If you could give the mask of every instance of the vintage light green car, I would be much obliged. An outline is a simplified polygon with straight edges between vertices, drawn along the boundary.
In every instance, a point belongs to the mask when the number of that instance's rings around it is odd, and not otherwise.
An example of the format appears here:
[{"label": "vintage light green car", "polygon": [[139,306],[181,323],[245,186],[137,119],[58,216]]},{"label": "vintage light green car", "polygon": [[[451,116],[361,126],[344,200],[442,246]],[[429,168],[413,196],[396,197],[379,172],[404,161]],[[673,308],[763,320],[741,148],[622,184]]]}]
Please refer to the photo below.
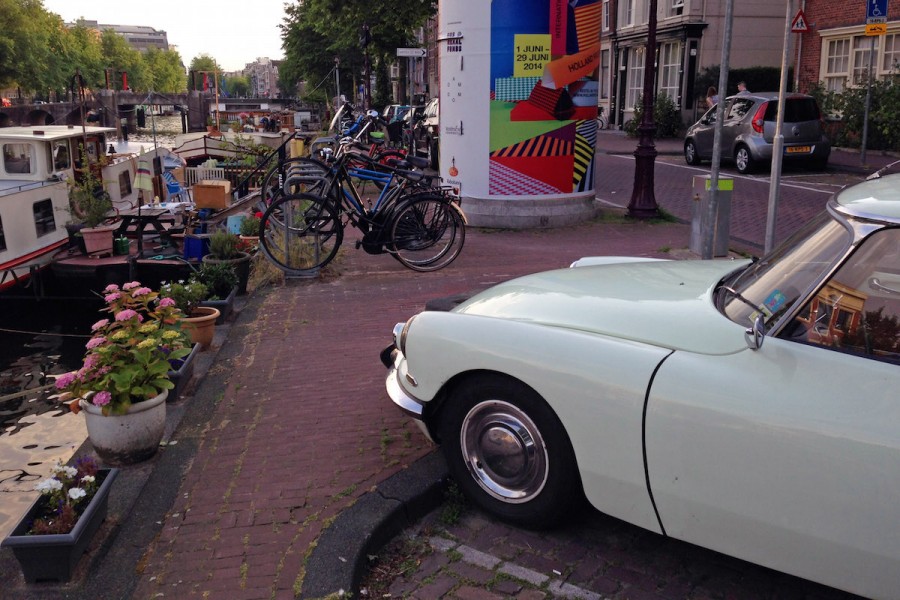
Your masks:
[{"label": "vintage light green car", "polygon": [[571,513],[570,507],[584,497],[600,511],[656,532],[868,597],[896,598],[900,585],[900,191],[900,175],[890,175],[843,190],[830,200],[824,213],[772,253],[759,260],[667,261],[601,257],[581,259],[568,268],[523,277],[489,288],[450,311],[425,311],[396,326],[386,385],[392,400],[441,445],[453,476],[473,502],[504,519],[531,526],[546,526]]}]

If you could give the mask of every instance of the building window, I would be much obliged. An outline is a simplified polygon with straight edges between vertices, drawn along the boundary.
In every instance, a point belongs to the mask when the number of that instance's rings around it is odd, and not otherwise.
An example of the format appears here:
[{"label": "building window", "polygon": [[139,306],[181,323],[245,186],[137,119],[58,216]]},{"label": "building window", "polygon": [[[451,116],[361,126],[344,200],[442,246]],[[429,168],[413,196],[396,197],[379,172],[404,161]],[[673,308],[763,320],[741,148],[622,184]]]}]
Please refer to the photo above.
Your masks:
[{"label": "building window", "polygon": [[610,23],[609,0],[603,0],[602,7],[602,30],[607,31],[610,27]]},{"label": "building window", "polygon": [[679,16],[683,14],[684,4],[684,0],[671,0],[668,11],[667,16]]},{"label": "building window", "polygon": [[881,71],[888,73],[900,69],[900,34],[884,35],[884,48],[881,65]]},{"label": "building window", "polygon": [[600,78],[599,85],[599,95],[601,99],[609,99],[610,73],[610,50],[602,50],[601,53]]},{"label": "building window", "polygon": [[626,101],[626,110],[632,109],[640,103],[643,89],[644,69],[644,47],[634,47],[629,50],[629,58],[628,87]]},{"label": "building window", "polygon": [[33,206],[33,211],[35,226],[37,237],[41,237],[55,231],[56,227],[52,203],[51,199],[47,199],[35,203]]},{"label": "building window", "polygon": [[[875,42],[874,46],[877,57],[878,49],[878,36],[855,36],[853,39],[853,81],[855,85],[865,85],[868,78],[870,47],[872,47],[872,38]],[[873,67],[877,66],[877,62],[873,62]]]},{"label": "building window", "polygon": [[680,42],[662,44],[660,54],[660,92],[666,95],[677,104],[679,100],[680,78]]},{"label": "building window", "polygon": [[850,43],[849,39],[838,39],[828,41],[826,54],[825,83],[828,90],[834,92],[840,92],[846,87],[846,83],[849,72],[849,51]]},{"label": "building window", "polygon": [[623,22],[625,26],[630,26],[634,24],[634,0],[624,0],[624,17]]}]

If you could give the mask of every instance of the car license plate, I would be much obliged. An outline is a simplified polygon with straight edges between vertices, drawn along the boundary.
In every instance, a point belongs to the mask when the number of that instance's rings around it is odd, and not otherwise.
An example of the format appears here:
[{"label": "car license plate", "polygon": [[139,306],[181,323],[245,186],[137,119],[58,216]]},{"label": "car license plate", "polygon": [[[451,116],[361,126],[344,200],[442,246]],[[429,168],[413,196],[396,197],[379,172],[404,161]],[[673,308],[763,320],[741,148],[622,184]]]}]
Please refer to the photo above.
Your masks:
[{"label": "car license plate", "polygon": [[799,153],[804,154],[808,154],[812,151],[810,146],[790,146],[785,148],[785,152],[788,154],[795,154]]}]

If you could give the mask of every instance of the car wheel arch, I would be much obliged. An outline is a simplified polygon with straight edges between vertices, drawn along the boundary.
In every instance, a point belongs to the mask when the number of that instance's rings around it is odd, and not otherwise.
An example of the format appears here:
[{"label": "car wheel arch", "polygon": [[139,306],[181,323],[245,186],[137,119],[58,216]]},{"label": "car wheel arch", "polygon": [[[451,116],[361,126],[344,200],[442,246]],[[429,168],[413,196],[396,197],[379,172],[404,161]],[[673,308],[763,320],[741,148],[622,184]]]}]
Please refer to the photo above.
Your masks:
[{"label": "car wheel arch", "polygon": [[[521,379],[497,371],[474,370],[459,374],[442,386],[439,404],[431,408],[427,421],[430,431],[435,432],[453,477],[472,501],[504,520],[530,528],[543,529],[562,519],[577,504],[585,500],[580,469],[569,434],[558,414],[540,393]],[[532,457],[521,462],[506,453],[514,448],[525,450],[520,444],[529,439],[534,450],[524,452]],[[511,445],[496,453],[498,440]],[[491,457],[503,457],[497,463]],[[492,440],[486,446],[482,440]],[[445,429],[446,436],[439,435]]]}]

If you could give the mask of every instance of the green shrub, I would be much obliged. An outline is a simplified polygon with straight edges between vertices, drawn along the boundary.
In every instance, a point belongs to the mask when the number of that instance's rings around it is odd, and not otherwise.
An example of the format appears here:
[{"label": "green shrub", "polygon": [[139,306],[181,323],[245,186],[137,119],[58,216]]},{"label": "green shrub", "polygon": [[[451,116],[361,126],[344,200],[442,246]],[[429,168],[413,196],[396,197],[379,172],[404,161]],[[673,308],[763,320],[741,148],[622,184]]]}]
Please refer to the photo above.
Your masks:
[{"label": "green shrub", "polygon": [[236,258],[238,254],[237,246],[239,239],[236,235],[229,232],[223,229],[218,229],[209,236],[209,251],[211,255],[219,259],[227,259]]},{"label": "green shrub", "polygon": [[201,266],[197,274],[197,279],[209,289],[209,299],[225,299],[238,284],[238,277],[232,264],[223,262],[219,263],[214,263],[204,262]]},{"label": "green shrub", "polygon": [[[679,110],[673,100],[664,94],[658,94],[655,100],[654,107],[654,118],[656,129],[655,137],[662,138],[678,137],[683,129],[683,124]],[[625,123],[623,128],[628,135],[634,137],[638,136],[638,128],[643,117],[643,101],[640,97],[635,107],[633,119]]]}]

